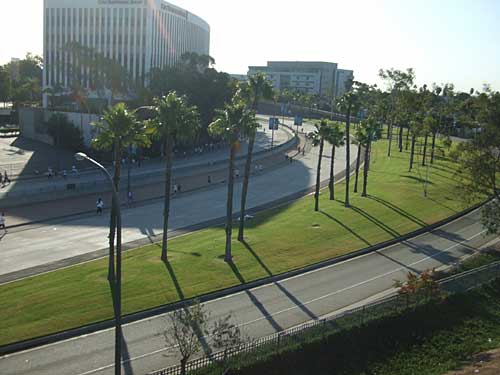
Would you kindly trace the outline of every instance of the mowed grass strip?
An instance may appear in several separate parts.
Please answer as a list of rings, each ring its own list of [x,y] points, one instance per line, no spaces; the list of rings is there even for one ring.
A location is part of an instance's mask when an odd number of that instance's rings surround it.
[[[234,265],[228,265],[223,261],[224,245],[224,229],[220,227],[211,228],[171,240],[169,244],[169,263],[165,264],[160,259],[160,245],[155,244],[124,253],[123,260],[123,310],[125,314],[154,307],[294,269],[354,251],[409,232],[449,216],[466,208],[453,177],[456,166],[449,160],[439,158],[429,170],[428,198],[423,193],[426,169],[420,166],[420,157],[416,157],[414,172],[408,173],[408,152],[399,153],[394,142],[393,157],[387,158],[387,140],[381,140],[374,145],[368,187],[369,197],[361,198],[360,193],[351,195],[352,209],[343,208],[344,188],[342,183],[336,186],[337,201],[329,201],[326,189],[321,196],[320,212],[313,212],[313,199],[310,195],[289,205],[261,213],[248,223],[247,244],[233,242]],[[90,323],[112,318],[113,314],[110,290],[107,279],[107,260],[103,259],[0,286],[0,345],[51,333]]]

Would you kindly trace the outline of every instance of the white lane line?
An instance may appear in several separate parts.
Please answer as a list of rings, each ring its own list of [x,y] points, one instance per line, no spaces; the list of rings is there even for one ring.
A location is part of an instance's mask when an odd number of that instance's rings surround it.
[[[481,235],[487,231],[485,229],[469,238],[464,240],[434,254],[426,257],[407,265],[406,267],[401,267],[358,283],[313,299],[303,303],[297,304],[293,306],[261,317],[238,325],[238,327],[243,327],[269,318],[301,307],[338,294],[342,293],[378,279],[382,278],[410,267],[418,264],[427,260],[432,259],[439,255],[463,244]],[[176,347],[170,347],[159,349],[155,351],[137,356],[124,361],[121,363],[126,363],[154,355],[175,348]],[[105,370],[114,366],[114,363],[106,366],[83,373],[77,375],[90,375]],[[208,338],[211,336],[204,336],[204,338]]]

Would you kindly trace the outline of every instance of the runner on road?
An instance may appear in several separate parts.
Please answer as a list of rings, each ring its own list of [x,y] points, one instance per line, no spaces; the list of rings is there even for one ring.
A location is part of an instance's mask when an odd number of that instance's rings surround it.
[[[99,197],[96,203],[96,213],[99,215],[101,215],[103,210],[104,204],[102,198]]]

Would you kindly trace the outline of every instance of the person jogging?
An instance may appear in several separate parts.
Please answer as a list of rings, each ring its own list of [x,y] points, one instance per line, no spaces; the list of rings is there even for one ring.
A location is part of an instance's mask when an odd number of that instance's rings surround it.
[[[96,203],[96,213],[99,215],[101,215],[103,211],[104,206],[104,202],[103,202],[102,198],[99,197]]]

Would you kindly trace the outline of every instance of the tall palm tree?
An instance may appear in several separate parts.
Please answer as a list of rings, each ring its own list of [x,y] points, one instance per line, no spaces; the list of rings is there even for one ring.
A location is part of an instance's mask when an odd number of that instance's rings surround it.
[[[149,139],[146,133],[145,125],[137,120],[135,113],[128,110],[127,106],[123,103],[119,103],[105,112],[100,122],[92,123],[97,129],[97,136],[92,142],[93,147],[100,150],[114,150],[114,173],[113,180],[116,190],[119,191],[119,185],[120,181],[122,153],[124,149],[130,145],[144,146],[149,145]],[[114,280],[114,243],[116,224],[116,214],[113,203],[110,218],[109,249],[109,253],[110,257],[109,262],[108,278],[110,281]],[[121,202],[113,202],[118,205]]]
[[[329,125],[328,134],[326,139],[332,146],[331,154],[330,171],[329,186],[330,200],[335,200],[334,187],[334,168],[336,148],[344,146],[346,141],[345,134],[341,129],[338,123],[333,124]]]
[[[367,189],[368,177],[370,161],[372,142],[376,141],[381,138],[382,134],[382,129],[379,123],[372,117],[368,117],[365,121],[363,121],[358,129],[359,133],[356,138],[360,140],[361,144],[364,148],[365,155],[363,177],[363,185],[362,196],[365,197],[367,196]]]
[[[172,156],[174,147],[179,143],[184,143],[190,141],[199,133],[200,129],[199,113],[196,107],[189,105],[185,96],[178,96],[175,91],[170,91],[167,95],[159,99],[155,99],[154,108],[155,117],[148,122],[148,130],[153,134],[164,142],[164,153],[166,161],[165,172],[165,186],[164,213],[163,234],[161,259],[167,262],[167,238],[170,204],[170,199],[172,168]]]
[[[226,222],[226,236],[225,255],[224,260],[229,263],[232,262],[231,246],[232,232],[233,197],[234,185],[234,165],[236,152],[240,146],[240,137],[248,136],[248,128],[253,129],[255,126],[255,113],[247,108],[245,102],[238,92],[232,99],[231,103],[225,105],[224,109],[217,111],[214,121],[208,126],[208,131],[211,136],[218,137],[224,139],[230,146],[228,177],[227,209]]]
[[[257,112],[258,105],[261,100],[269,100],[273,98],[274,94],[273,88],[269,81],[268,82],[262,73],[258,73],[255,75],[250,77],[245,87],[242,91],[242,94],[253,111]],[[258,123],[256,121],[254,129],[249,129],[248,138],[248,147],[243,180],[241,200],[240,217],[238,236],[239,241],[244,241],[244,235],[246,203],[249,181],[251,171],[252,157]]]
[[[312,140],[312,145],[315,147],[319,146],[319,151],[317,168],[316,181],[315,192],[314,196],[315,200],[315,206],[314,210],[319,212],[319,195],[321,179],[321,167],[323,155],[324,145],[325,138],[329,136],[330,130],[326,119],[322,119],[319,124],[315,124],[315,130],[308,134],[308,138]]]

